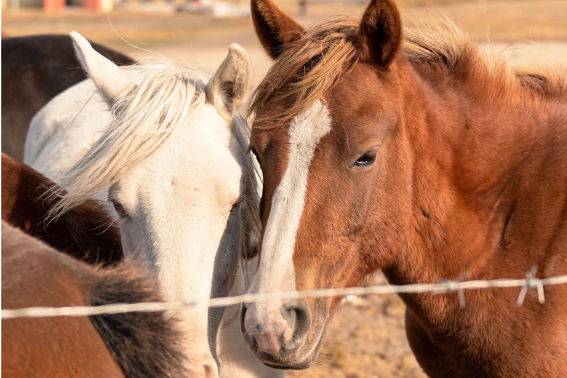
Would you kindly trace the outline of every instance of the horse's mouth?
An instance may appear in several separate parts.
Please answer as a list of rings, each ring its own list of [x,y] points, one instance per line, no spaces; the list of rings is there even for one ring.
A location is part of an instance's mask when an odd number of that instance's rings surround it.
[[[311,354],[307,358],[300,362],[289,361],[284,363],[279,361],[274,360],[271,355],[264,355],[264,353],[259,353],[258,356],[262,363],[271,368],[282,370],[304,370],[309,368],[315,361],[318,355],[319,350],[322,343],[323,337],[321,337],[315,348]]]
[[[312,363],[312,359],[309,359],[304,362],[292,364],[284,365],[279,365],[271,364],[262,360],[263,364],[267,366],[274,369],[285,370],[304,370],[310,367]]]

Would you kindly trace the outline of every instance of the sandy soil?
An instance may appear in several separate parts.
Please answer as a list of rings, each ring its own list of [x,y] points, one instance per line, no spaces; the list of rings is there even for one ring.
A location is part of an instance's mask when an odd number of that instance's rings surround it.
[[[108,16],[69,11],[59,15],[47,15],[28,11],[17,14],[2,12],[2,29],[14,35],[41,33],[66,33],[75,29],[92,39],[125,51],[139,60],[148,54],[121,41],[109,24],[109,19],[120,34],[130,42],[176,61],[214,70],[224,58],[229,44],[236,42],[246,48],[251,57],[255,74],[255,83],[259,82],[269,67],[270,62],[257,42],[249,19],[222,20],[183,14],[158,14],[115,12]],[[357,298],[345,306],[331,323],[318,363],[307,371],[289,372],[287,376],[304,378],[425,377],[408,347],[404,329],[404,305],[396,295]],[[443,11],[447,12],[461,24],[471,35],[482,43],[482,48],[501,55],[513,65],[542,64],[567,65],[567,1],[532,0],[528,1],[489,1],[487,10],[479,9],[476,1],[434,0]],[[344,11],[361,14],[364,5],[344,5],[337,2],[309,6],[308,17],[299,19],[304,26],[320,16],[335,11]],[[405,24],[410,25],[430,16],[429,10],[417,0],[405,0],[402,9]],[[275,1],[293,15],[297,13],[296,0]],[[386,282],[380,276],[376,282]],[[532,39],[537,42],[529,42],[525,39]],[[485,43],[488,38],[492,44]]]

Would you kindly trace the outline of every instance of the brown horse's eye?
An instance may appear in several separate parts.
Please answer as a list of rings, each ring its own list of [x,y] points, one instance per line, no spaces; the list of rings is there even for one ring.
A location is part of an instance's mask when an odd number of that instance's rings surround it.
[[[368,151],[361,155],[353,164],[353,166],[363,167],[368,166],[374,163],[376,159],[376,151]]]

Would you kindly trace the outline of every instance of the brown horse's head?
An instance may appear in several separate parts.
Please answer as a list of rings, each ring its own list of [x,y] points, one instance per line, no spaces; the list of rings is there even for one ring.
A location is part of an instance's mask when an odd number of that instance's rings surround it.
[[[403,35],[399,13],[394,3],[388,0],[373,0],[361,20],[338,18],[326,20],[305,31],[268,0],[252,0],[252,15],[259,39],[275,63],[255,94],[250,110],[256,115],[251,138],[251,150],[260,162],[264,177],[261,213],[263,228],[260,250],[260,267],[249,292],[261,293],[319,288],[356,286],[370,273],[384,266],[403,241],[397,236],[409,224],[410,212],[407,196],[411,189],[402,117],[404,102],[402,87],[407,61],[398,53]],[[274,301],[244,305],[242,311],[242,328],[245,338],[258,357],[269,366],[297,369],[308,367],[316,357],[328,319],[337,308],[342,298],[290,301]]]

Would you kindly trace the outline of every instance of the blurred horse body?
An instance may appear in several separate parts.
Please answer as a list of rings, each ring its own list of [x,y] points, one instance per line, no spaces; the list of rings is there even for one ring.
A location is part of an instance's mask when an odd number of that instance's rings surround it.
[[[186,363],[181,342],[181,335],[176,328],[174,318],[164,319],[161,313],[131,313],[127,314],[99,315],[88,317],[54,317],[34,319],[27,318],[2,320],[2,376],[13,378],[42,376],[46,378],[69,377],[81,378],[110,377],[169,377],[174,378],[186,376]],[[1,231],[2,241],[2,309],[14,309],[32,307],[96,306],[115,303],[148,302],[161,301],[153,280],[130,263],[123,264],[118,268],[96,268],[50,248],[41,242],[2,221]]]
[[[85,74],[76,59],[69,36],[63,35],[40,35],[16,37],[7,36],[2,34],[2,102],[1,106],[2,136],[1,151],[20,161],[23,159],[24,147],[28,129],[33,116],[48,102],[60,93],[85,79]],[[93,47],[103,55],[120,65],[133,64],[133,60],[123,54],[93,42]]]

